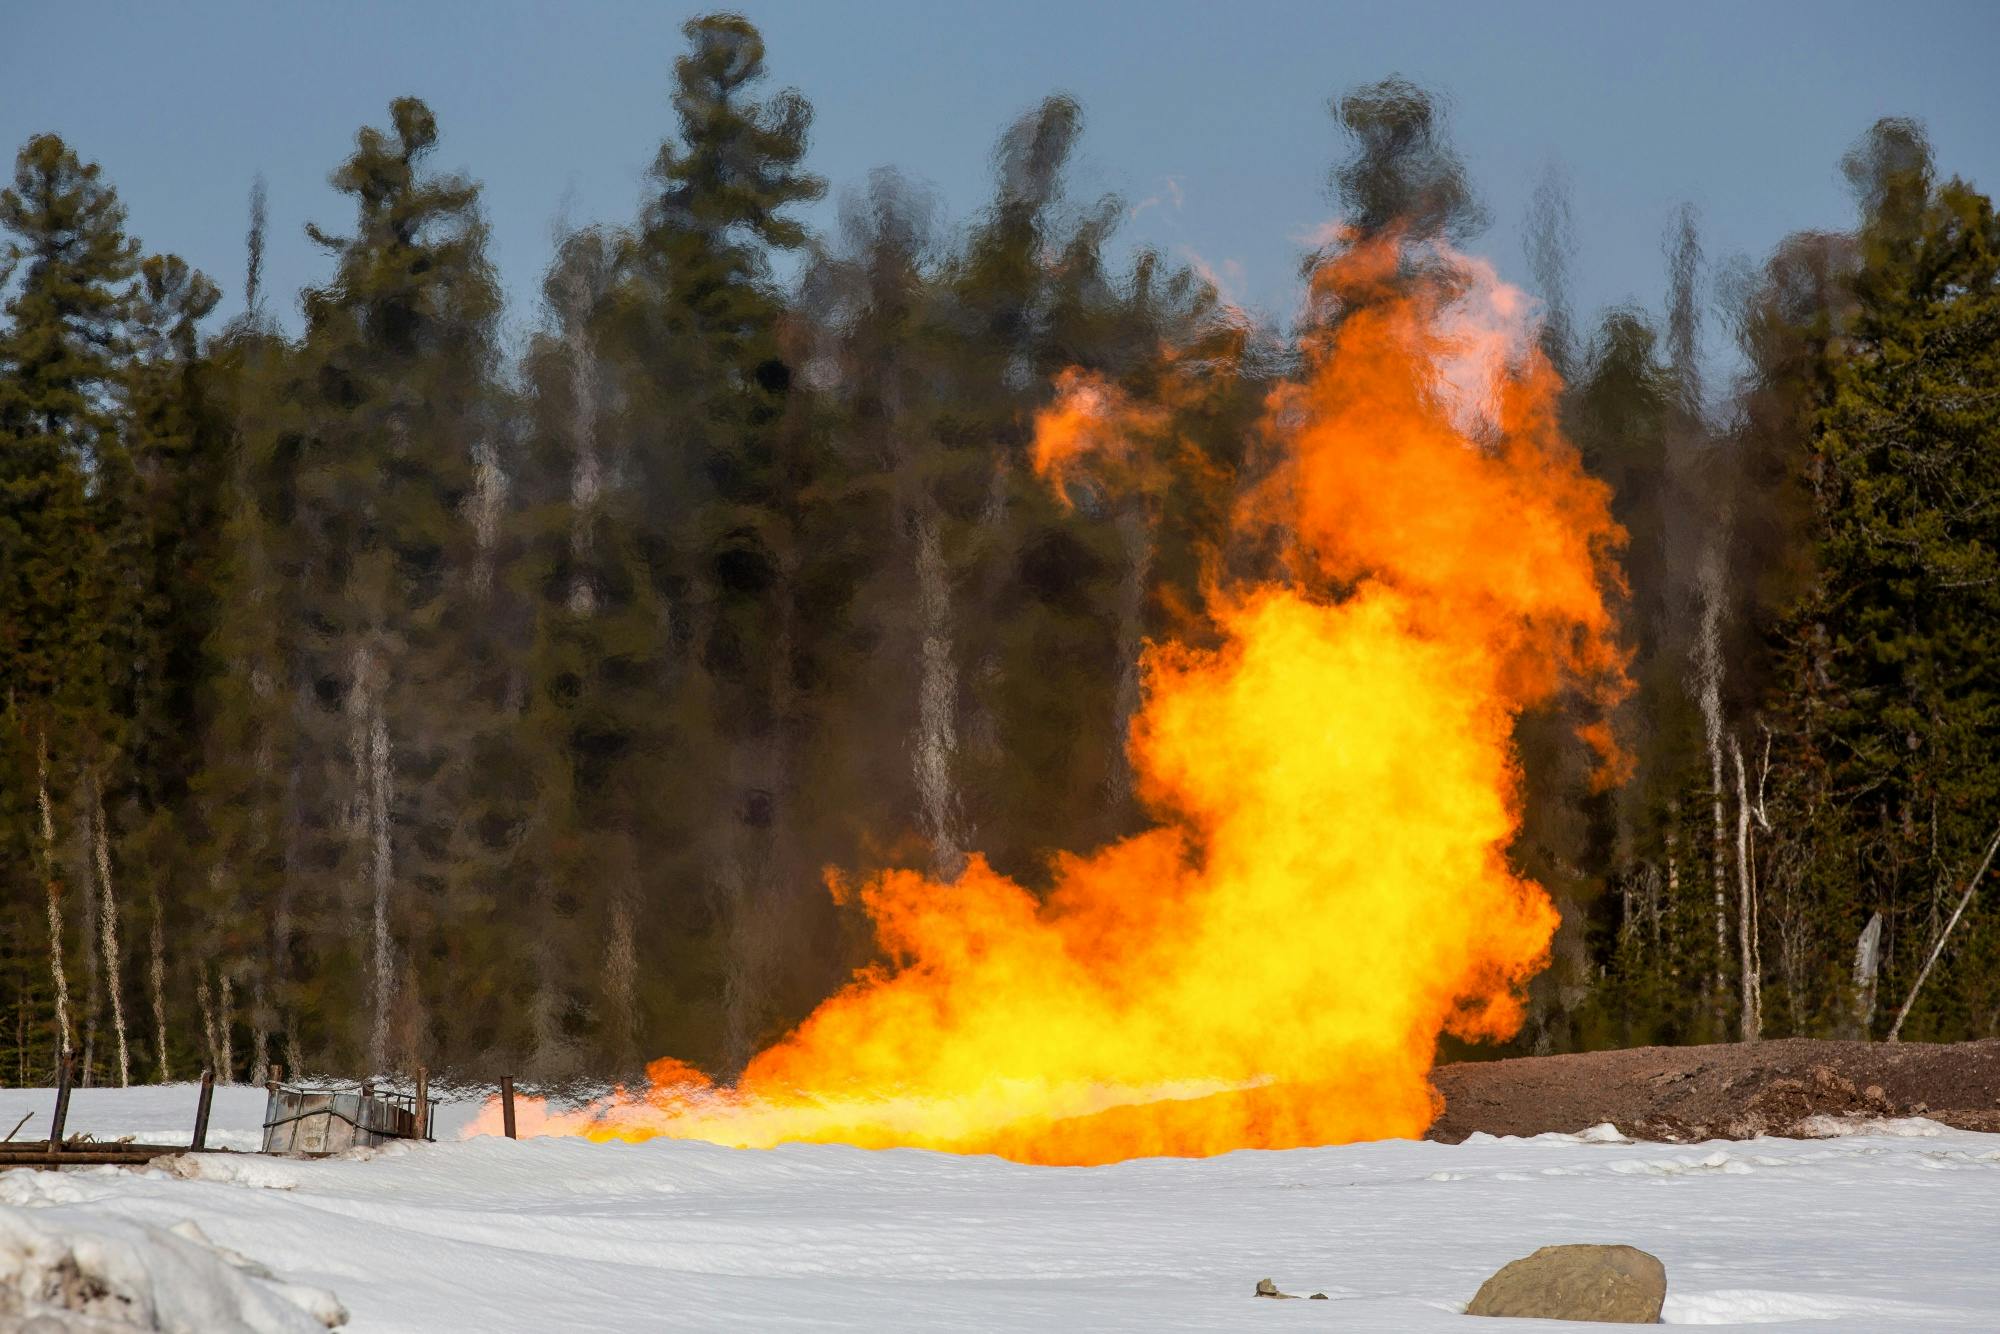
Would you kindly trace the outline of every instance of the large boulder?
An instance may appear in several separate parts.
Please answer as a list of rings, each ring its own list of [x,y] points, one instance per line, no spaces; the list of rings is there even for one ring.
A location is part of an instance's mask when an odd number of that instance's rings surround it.
[[[1559,1245],[1543,1247],[1529,1256],[1506,1265],[1484,1282],[1466,1310],[1469,1315],[1646,1324],[1659,1322],[1666,1292],[1666,1274],[1661,1261],[1649,1253],[1625,1245]]]

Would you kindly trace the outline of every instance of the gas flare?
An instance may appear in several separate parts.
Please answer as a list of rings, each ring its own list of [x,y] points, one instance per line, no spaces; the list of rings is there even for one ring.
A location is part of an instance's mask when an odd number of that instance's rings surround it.
[[[868,911],[887,961],[862,972],[724,1088],[670,1059],[650,1067],[650,1085],[572,1112],[527,1107],[523,1131],[629,1139],[668,1135],[748,1147],[807,1141],[987,1152],[1036,1163],[1076,1164],[1421,1135],[1437,1109],[1427,1077],[1439,1034],[1504,1039],[1522,1022],[1521,987],[1545,962],[1558,915],[1543,889],[1510,870],[1505,853],[1517,829],[1520,777],[1511,737],[1516,716],[1569,690],[1607,707],[1627,688],[1613,610],[1623,534],[1556,423],[1557,376],[1535,349],[1524,300],[1479,263],[1432,245],[1414,255],[1395,238],[1356,242],[1314,280],[1340,318],[1306,343],[1304,375],[1272,395],[1263,425],[1282,462],[1236,504],[1238,534],[1279,538],[1287,569],[1263,581],[1212,581],[1213,639],[1147,646],[1144,701],[1128,743],[1152,829],[1096,852],[1058,856],[1052,892],[1040,899],[975,857],[949,884],[906,870],[832,888]],[[1167,415],[1074,372],[1037,424],[1036,465],[1057,486],[1086,473],[1108,488],[1152,486],[1175,452],[1134,443],[1171,430]],[[1602,725],[1583,729],[1613,778],[1619,759]]]

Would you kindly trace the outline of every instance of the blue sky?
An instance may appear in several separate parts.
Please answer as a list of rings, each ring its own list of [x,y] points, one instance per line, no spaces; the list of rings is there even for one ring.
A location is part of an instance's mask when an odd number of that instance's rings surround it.
[[[1913,115],[1927,122],[1942,165],[1991,189],[2000,184],[2000,3],[1371,4],[1297,3],[896,3],[752,3],[742,8],[766,33],[775,80],[800,87],[817,108],[811,164],[840,191],[888,164],[936,187],[950,216],[962,219],[986,197],[988,151],[1003,125],[1052,90],[1075,94],[1086,110],[1077,192],[1117,192],[1135,209],[1123,236],[1208,265],[1238,301],[1281,317],[1293,307],[1301,237],[1332,215],[1325,175],[1340,149],[1325,103],[1356,83],[1397,72],[1450,96],[1457,139],[1496,221],[1473,247],[1522,280],[1520,223],[1539,173],[1553,160],[1570,173],[1581,249],[1574,272],[1579,306],[1660,299],[1662,230],[1682,199],[1700,207],[1711,256],[1760,255],[1790,229],[1844,225],[1851,214],[1835,165],[1843,149],[1879,115]],[[671,126],[667,84],[689,6],[633,3],[224,3],[156,5],[10,0],[0,6],[0,141],[53,128],[108,171],[148,247],[179,252],[223,284],[225,315],[240,307],[247,188],[258,170],[269,179],[271,230],[267,280],[275,308],[296,327],[296,290],[330,268],[302,233],[308,219],[339,231],[348,217],[326,181],[362,123],[384,123],[389,98],[413,92],[430,101],[444,132],[436,162],[480,178],[514,327],[529,324],[556,222],[621,221],[635,212],[652,152]],[[831,226],[832,198],[812,218]]]

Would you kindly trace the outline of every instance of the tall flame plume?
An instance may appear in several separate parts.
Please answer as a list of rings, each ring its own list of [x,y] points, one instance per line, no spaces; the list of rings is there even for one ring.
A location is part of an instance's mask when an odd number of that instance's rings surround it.
[[[951,884],[903,870],[833,890],[866,908],[886,962],[863,971],[724,1088],[675,1060],[650,1067],[649,1085],[570,1112],[529,1105],[524,1131],[636,1140],[665,1135],[750,1147],[809,1141],[994,1153],[1032,1163],[1079,1164],[1421,1135],[1438,1110],[1427,1076],[1440,1034],[1501,1040],[1520,1026],[1524,983],[1545,964],[1558,913],[1543,890],[1508,867],[1522,784],[1511,735],[1517,715],[1569,693],[1606,711],[1627,688],[1614,614],[1622,533],[1556,422],[1557,376],[1535,349],[1525,300],[1476,261],[1433,247],[1416,258],[1394,238],[1356,242],[1314,279],[1342,317],[1306,345],[1304,374],[1271,396],[1262,427],[1280,462],[1234,506],[1237,535],[1278,542],[1285,570],[1265,579],[1210,579],[1211,637],[1147,646],[1144,701],[1128,741],[1151,829],[1098,851],[1057,857],[1053,891],[1039,898],[975,857]],[[1036,467],[1058,487],[1079,477],[1140,493],[1160,485],[1175,451],[1154,447],[1170,416],[1074,371],[1037,424]],[[1599,723],[1582,729],[1611,780],[1621,760]]]

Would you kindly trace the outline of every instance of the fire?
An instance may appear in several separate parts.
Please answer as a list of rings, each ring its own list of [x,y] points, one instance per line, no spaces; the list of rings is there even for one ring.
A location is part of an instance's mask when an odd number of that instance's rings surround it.
[[[1289,568],[1280,578],[1211,588],[1212,646],[1154,643],[1145,651],[1145,699],[1128,741],[1153,829],[1092,853],[1058,857],[1053,892],[1041,900],[975,858],[953,884],[895,870],[857,887],[832,879],[870,913],[884,955],[723,1088],[676,1061],[655,1063],[649,1085],[570,1113],[530,1105],[523,1130],[639,1140],[663,1134],[747,1147],[809,1141],[994,1153],[1030,1163],[1076,1164],[1420,1135],[1437,1111],[1427,1075],[1439,1033],[1502,1039],[1520,1025],[1522,984],[1543,966],[1558,914],[1542,889],[1511,871],[1504,855],[1517,827],[1519,774],[1510,736],[1517,714],[1571,689],[1609,705],[1626,687],[1612,608],[1622,533],[1555,422],[1556,376],[1533,347],[1523,301],[1479,263],[1426,249],[1421,268],[1392,240],[1358,244],[1316,279],[1344,316],[1306,348],[1305,375],[1271,397],[1264,425],[1283,462],[1236,506],[1239,532],[1281,536]],[[1038,424],[1036,464],[1058,486],[1087,473],[1106,487],[1154,487],[1167,415],[1074,372]],[[1600,725],[1584,729],[1614,778],[1617,755]]]

